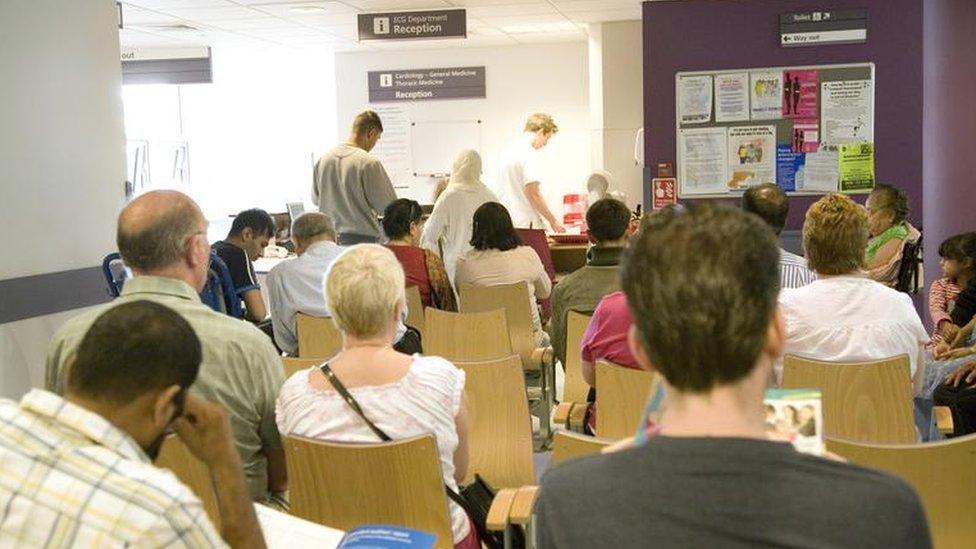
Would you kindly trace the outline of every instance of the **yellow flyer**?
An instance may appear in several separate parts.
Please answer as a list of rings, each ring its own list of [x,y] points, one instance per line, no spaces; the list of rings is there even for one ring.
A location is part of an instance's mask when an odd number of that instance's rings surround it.
[[[838,167],[841,192],[860,192],[873,190],[875,182],[874,161],[874,148],[873,143],[852,143],[850,144],[841,144],[839,148]]]

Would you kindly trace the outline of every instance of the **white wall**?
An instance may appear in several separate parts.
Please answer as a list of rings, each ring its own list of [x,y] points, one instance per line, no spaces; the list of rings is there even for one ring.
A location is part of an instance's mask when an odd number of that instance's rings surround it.
[[[493,185],[499,152],[521,134],[525,119],[532,112],[547,112],[553,115],[560,129],[558,134],[542,152],[546,178],[541,186],[554,214],[561,217],[563,193],[584,192],[584,181],[590,170],[590,145],[587,58],[587,44],[583,42],[524,45],[486,48],[459,48],[428,50],[410,50],[336,54],[338,140],[346,139],[349,125],[356,114],[368,106],[367,72],[372,70],[478,66],[486,66],[487,98],[474,100],[423,101],[397,104],[405,106],[411,121],[446,121],[479,119],[483,121],[481,139],[486,183]],[[430,187],[423,179],[412,193],[399,193],[425,203],[430,203]]]
[[[214,82],[210,84],[125,86],[125,132],[129,139],[181,140],[188,142],[190,163],[190,195],[199,202],[210,220],[219,220],[246,208],[259,207],[278,212],[284,211],[286,202],[309,200],[313,157],[332,145],[335,133],[335,84],[332,52],[320,50],[300,50],[292,48],[218,47],[212,49]]]

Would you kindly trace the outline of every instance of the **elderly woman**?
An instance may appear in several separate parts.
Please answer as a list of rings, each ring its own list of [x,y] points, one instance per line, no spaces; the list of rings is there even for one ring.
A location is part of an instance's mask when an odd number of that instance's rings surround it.
[[[392,252],[380,245],[367,244],[350,247],[332,263],[325,280],[325,293],[332,316],[343,335],[343,348],[327,365],[361,407],[365,416],[392,438],[399,439],[428,434],[435,435],[445,485],[456,491],[468,467],[467,422],[463,397],[465,374],[443,358],[397,353],[392,346],[400,314],[405,304],[403,271]],[[284,437],[294,435],[323,440],[354,443],[373,443],[379,441],[377,436],[337,392],[319,366],[294,373],[283,385],[277,400],[276,417],[279,430]],[[452,501],[448,501],[455,547],[479,547],[477,533],[463,510]]]
[[[522,282],[527,284],[536,342],[539,347],[549,345],[549,336],[543,331],[536,301],[550,296],[552,284],[538,255],[531,247],[523,245],[514,229],[511,217],[504,206],[496,202],[489,202],[479,207],[474,213],[472,236],[470,243],[473,249],[458,261],[455,278],[458,287],[464,284],[486,286],[512,284]]]
[[[781,310],[785,320],[787,335],[785,353],[828,362],[852,362],[877,360],[902,355],[909,356],[914,395],[920,391],[925,370],[924,347],[928,340],[928,335],[909,297],[868,278],[864,273],[864,251],[868,238],[868,213],[846,195],[830,194],[817,201],[807,212],[803,230],[803,242],[809,267],[817,273],[817,280],[803,287],[782,290],[780,297]],[[781,380],[782,364],[776,364],[777,377]]]
[[[404,269],[407,285],[418,287],[424,307],[431,307],[448,311],[457,311],[455,295],[441,259],[431,251],[419,246],[424,224],[422,208],[416,201],[405,199],[398,199],[389,204],[385,210],[382,222],[383,230],[388,239],[386,245],[394,254]]]
[[[867,244],[865,253],[866,269],[869,277],[893,288],[897,282],[905,242],[915,242],[921,234],[906,221],[909,211],[907,196],[902,190],[886,185],[877,185],[868,198],[865,205],[868,213],[868,226],[871,237]]]
[[[484,203],[498,201],[494,194],[481,182],[482,162],[480,155],[475,150],[463,150],[456,159],[447,187],[437,200],[427,222],[421,238],[421,246],[441,255],[450,280],[455,281],[455,271],[457,260],[471,249],[472,218],[475,211]]]

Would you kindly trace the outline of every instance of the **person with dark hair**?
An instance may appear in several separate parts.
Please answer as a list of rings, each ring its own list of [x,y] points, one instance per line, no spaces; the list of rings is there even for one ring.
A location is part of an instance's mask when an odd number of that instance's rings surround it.
[[[929,308],[933,329],[932,338],[928,348],[934,348],[943,341],[952,343],[958,334],[960,327],[952,322],[951,312],[959,294],[968,287],[976,274],[976,233],[965,233],[952,236],[941,243],[938,250],[939,262],[945,276],[934,281],[930,286],[929,299]]]
[[[203,352],[200,341],[189,323],[174,310],[152,301],[132,300],[99,313],[80,341],[70,367],[63,396],[33,388],[19,403],[0,399],[0,478],[0,498],[7,503],[0,512],[0,537],[21,546],[51,547],[114,546],[162,546],[177,540],[185,547],[264,547],[263,540],[224,407],[186,393],[198,376]],[[198,497],[168,471],[152,466],[171,427],[196,457],[206,464],[220,489],[215,491],[221,515],[223,541],[213,528]]]
[[[457,312],[457,305],[455,295],[443,263],[439,257],[429,250],[419,246],[424,224],[422,207],[415,200],[399,199],[390,203],[385,210],[382,225],[388,241],[385,246],[392,251],[402,266],[406,276],[406,287],[417,286],[424,307],[433,307],[441,310]]]
[[[622,202],[613,198],[605,198],[592,203],[586,213],[589,240],[592,245],[588,251],[585,266],[566,276],[554,287],[552,303],[553,309],[550,336],[555,355],[565,365],[567,352],[579,353],[579,349],[566,350],[566,318],[569,311],[576,311],[591,315],[604,296],[619,289],[619,275],[618,268],[627,237],[631,216],[629,208]]]
[[[150,300],[173,309],[187,321],[200,339],[203,355],[198,378],[190,392],[227,407],[237,449],[243,464],[252,499],[283,507],[287,483],[284,455],[274,417],[274,402],[284,377],[279,355],[268,337],[253,325],[214,311],[200,301],[199,293],[207,281],[211,248],[206,238],[207,222],[201,210],[188,196],[176,191],[151,191],[140,196],[125,206],[118,218],[117,241],[121,257],[135,276],[126,282],[120,297],[110,303],[88,310],[69,320],[55,334],[48,348],[45,376],[45,390],[64,395],[71,357],[77,352],[83,336],[103,312],[136,300]]]
[[[786,546],[930,548],[931,544],[925,514],[917,494],[903,481],[888,474],[798,452],[790,443],[767,439],[762,399],[775,361],[783,352],[786,334],[777,305],[779,290],[778,246],[773,232],[758,219],[736,208],[712,203],[695,203],[653,214],[649,226],[631,245],[622,265],[622,287],[636,319],[629,340],[640,366],[662,374],[666,405],[656,429],[645,442],[617,452],[574,459],[547,471],[535,510],[537,545],[540,549],[598,547],[612,539],[615,546],[708,547]],[[865,502],[874,502],[874,520],[862,521]]]
[[[255,208],[240,212],[234,219],[230,230],[225,240],[216,242],[212,246],[213,250],[227,265],[234,287],[234,292],[241,300],[245,316],[249,320],[256,323],[264,321],[268,313],[261,292],[261,288],[254,270],[253,261],[261,257],[264,250],[268,245],[276,230],[276,226],[272,217],[264,210]]]
[[[869,277],[890,287],[894,287],[897,283],[905,242],[916,242],[922,235],[906,220],[910,212],[906,192],[891,186],[878,184],[870,194],[865,204],[868,214],[868,224],[871,237],[867,245],[865,254],[866,268]]]
[[[552,284],[538,255],[531,247],[523,245],[514,228],[507,209],[499,202],[487,202],[476,210],[473,217],[472,236],[470,243],[473,248],[457,262],[455,281],[458,288],[465,284],[486,286],[519,283],[527,284],[537,346],[548,346],[550,337],[543,331],[536,300],[548,297],[552,290]]]
[[[786,193],[777,185],[770,182],[750,187],[743,194],[741,205],[743,210],[758,216],[769,225],[777,236],[781,234],[786,222],[789,211],[789,199]],[[780,247],[780,258],[781,288],[793,288],[805,286],[817,278],[808,267],[805,259]]]
[[[379,159],[370,154],[382,135],[383,129],[382,121],[376,112],[367,110],[357,115],[353,123],[348,140],[326,153],[316,162],[313,173],[312,202],[335,223],[338,234],[338,243],[345,246],[361,243],[375,243],[379,241],[381,234],[378,216],[396,197],[391,180]]]

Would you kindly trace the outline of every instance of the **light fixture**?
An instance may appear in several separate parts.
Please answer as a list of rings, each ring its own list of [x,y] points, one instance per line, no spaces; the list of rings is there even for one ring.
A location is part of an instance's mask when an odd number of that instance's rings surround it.
[[[289,8],[290,11],[296,13],[308,14],[321,12],[326,11],[324,7],[311,5],[301,5],[297,6],[293,6]]]

